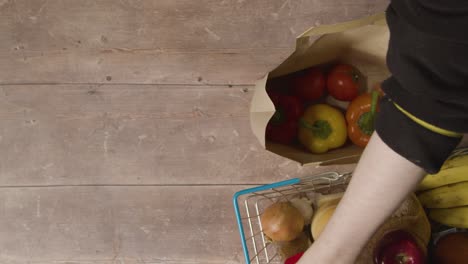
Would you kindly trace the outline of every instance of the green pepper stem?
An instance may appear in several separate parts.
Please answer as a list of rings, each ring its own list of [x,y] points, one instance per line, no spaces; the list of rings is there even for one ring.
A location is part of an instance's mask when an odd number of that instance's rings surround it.
[[[328,121],[324,120],[316,120],[312,125],[303,118],[302,117],[299,121],[301,126],[310,130],[311,130],[314,135],[314,136],[318,137],[322,139],[327,139],[330,135],[332,132],[332,128]]]
[[[358,125],[362,132],[363,133],[369,136],[371,135],[374,130],[374,125],[376,112],[377,108],[378,98],[378,92],[376,91],[372,91],[371,96],[371,109],[370,111],[363,114],[362,114],[358,120]]]

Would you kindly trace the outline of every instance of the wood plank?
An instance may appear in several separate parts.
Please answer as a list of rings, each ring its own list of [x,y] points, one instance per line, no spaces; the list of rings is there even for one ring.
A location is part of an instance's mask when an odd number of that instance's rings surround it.
[[[250,84],[283,60],[294,49],[294,38],[310,26],[340,22],[383,10],[389,1],[383,0],[373,1],[363,0],[353,1],[327,0],[307,1],[273,0],[240,1],[228,0],[207,0],[194,2],[187,0],[160,0],[146,1],[124,0],[85,0],[81,1],[67,0],[0,1],[0,79],[0,83],[120,83],[237,84]]]
[[[191,50],[204,49],[241,49],[279,47],[288,48],[291,44],[291,39],[310,27],[318,24],[333,23],[350,19],[374,12],[385,7],[387,1],[378,1],[358,0],[350,2],[336,0],[300,1],[268,0],[241,1],[233,0],[204,0],[196,2],[185,0],[151,0],[147,1],[123,0],[119,1],[107,0],[83,0],[79,2],[70,0],[1,1],[2,29],[9,34],[2,35],[0,47],[10,49],[18,46],[21,53],[22,47],[26,50],[56,51],[64,48],[77,50],[81,49],[132,48],[137,49],[156,48],[187,49]]]
[[[43,84],[60,83],[103,83],[174,84],[202,84],[218,85],[231,84],[235,85],[252,84],[290,55],[290,49],[241,50],[193,51],[182,50],[160,51],[146,51],[142,52],[114,49],[101,51],[59,52],[30,52],[26,51],[19,56],[0,52],[0,84],[26,84],[39,83]]]
[[[95,264],[134,263],[201,263],[227,263],[232,264],[243,263],[241,246],[231,201],[233,193],[246,187],[242,186],[180,187],[104,187],[0,188],[0,262],[7,264],[91,263]]]
[[[349,170],[349,167],[323,168],[316,170],[312,168],[301,169],[301,165],[263,150],[251,132],[248,113],[252,86],[211,86],[199,87],[151,85],[16,85],[12,86],[0,86],[0,163],[0,186],[44,185],[123,184],[222,184],[267,183],[331,169]]]

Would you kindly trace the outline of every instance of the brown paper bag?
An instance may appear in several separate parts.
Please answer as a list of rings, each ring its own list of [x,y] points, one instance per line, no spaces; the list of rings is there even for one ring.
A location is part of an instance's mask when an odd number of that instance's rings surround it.
[[[251,103],[250,114],[251,128],[263,147],[270,151],[303,164],[327,165],[352,163],[356,162],[363,149],[350,143],[338,149],[332,150],[324,154],[313,154],[302,148],[273,143],[265,140],[265,132],[267,124],[275,111],[274,106],[266,92],[266,83],[268,79],[281,76],[317,65],[335,62],[348,63],[357,67],[366,78],[366,89],[370,89],[374,85],[390,76],[385,61],[388,46],[389,32],[383,12],[375,15],[352,21],[339,24],[322,26],[309,29],[296,39],[296,50],[280,65],[256,83],[255,92]]]

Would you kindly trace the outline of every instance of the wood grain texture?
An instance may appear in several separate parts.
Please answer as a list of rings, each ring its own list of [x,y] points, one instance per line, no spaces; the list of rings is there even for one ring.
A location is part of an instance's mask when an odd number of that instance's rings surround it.
[[[348,171],[354,166],[339,166],[322,168],[304,167],[264,150],[251,133],[248,111],[252,92],[251,84],[286,58],[294,49],[294,37],[311,26],[341,22],[383,10],[389,1],[292,0],[8,0],[0,0],[0,264],[105,264],[162,263],[177,264],[244,263],[231,200],[233,193],[249,186],[309,175],[329,170]]]
[[[40,85],[22,86],[4,86],[0,88],[0,172],[0,185],[11,186],[37,185],[124,184],[220,184],[265,183],[318,172],[312,168],[303,169],[296,163],[266,151],[258,144],[251,131],[248,112],[252,86],[231,87],[227,86],[203,87],[140,85]]]
[[[0,78],[0,83],[109,83],[202,84],[251,84],[287,57],[294,49],[294,38],[309,27],[345,21],[383,10],[388,2],[384,0],[372,1],[365,0],[353,1],[328,0],[306,1],[278,0],[257,0],[253,1],[215,0],[194,1],[184,0],[155,0],[151,1],[129,0],[84,0],[80,1],[68,0],[1,0],[0,5]]]
[[[240,241],[231,204],[232,193],[246,186],[215,186],[211,187],[75,187],[45,188],[0,188],[0,263],[5,264],[16,264],[33,263],[50,264],[91,263],[95,264],[134,263],[169,263],[176,264],[243,263]]]

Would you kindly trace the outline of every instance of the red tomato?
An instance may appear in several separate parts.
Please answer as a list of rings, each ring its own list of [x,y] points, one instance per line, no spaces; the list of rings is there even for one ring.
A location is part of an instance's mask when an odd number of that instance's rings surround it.
[[[324,93],[325,89],[326,82],[324,73],[320,69],[314,68],[310,68],[303,73],[299,75],[294,79],[293,84],[293,91],[295,95],[299,98],[304,101],[313,101],[318,99],[322,97]]]
[[[359,93],[359,89],[361,84],[361,77],[359,71],[354,67],[350,65],[344,64],[336,65],[328,75],[327,84],[328,91],[330,95],[339,100],[346,101],[350,101],[357,97]]]

